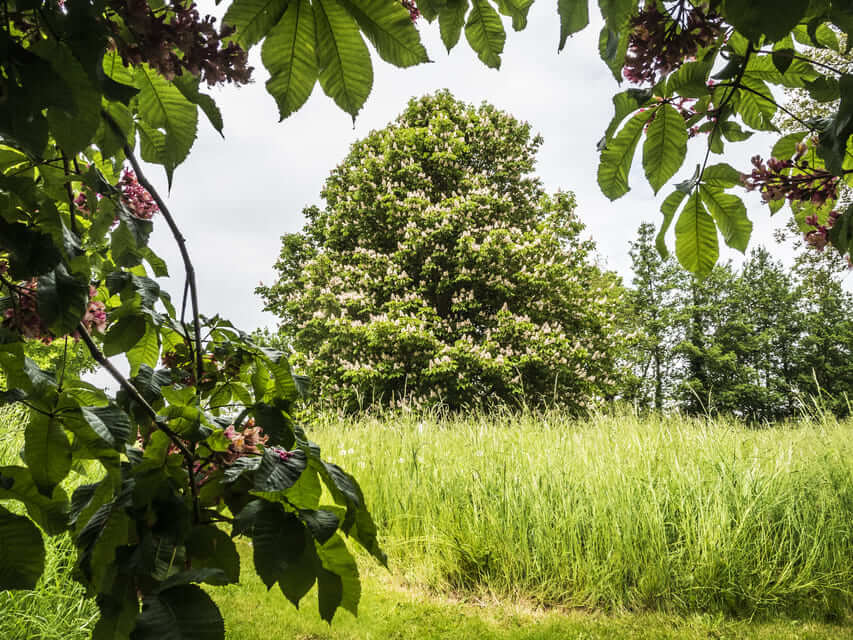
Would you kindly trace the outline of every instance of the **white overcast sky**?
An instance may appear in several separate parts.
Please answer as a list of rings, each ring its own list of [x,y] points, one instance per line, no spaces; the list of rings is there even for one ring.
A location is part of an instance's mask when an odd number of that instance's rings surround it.
[[[562,53],[557,54],[558,25],[554,0],[541,0],[532,6],[528,28],[515,33],[505,21],[508,34],[501,70],[494,71],[481,64],[463,37],[450,55],[439,41],[437,24],[417,23],[433,63],[401,70],[384,63],[374,54],[374,88],[355,124],[317,87],[301,111],[279,124],[276,106],[263,87],[267,76],[254,51],[255,83],[241,88],[226,87],[213,92],[226,120],[223,140],[202,116],[197,140],[188,160],[177,169],[168,203],[183,230],[197,270],[202,313],[219,313],[247,331],[262,326],[275,327],[275,317],[261,311],[262,304],[252,291],[259,282],[271,283],[282,233],[299,231],[303,224],[302,208],[320,202],[319,191],[330,170],[342,161],[352,143],[397,117],[411,97],[447,88],[459,99],[478,104],[485,100],[525,121],[544,137],[536,171],[549,191],[568,190],[576,193],[579,213],[607,265],[630,280],[628,244],[642,220],[660,223],[659,204],[671,189],[668,185],[656,198],[641,174],[639,150],[631,180],[632,192],[612,204],[600,193],[596,183],[597,143],[612,115],[611,96],[621,89],[597,55],[598,23],[570,39]],[[167,260],[174,278],[164,284],[177,303],[183,285],[180,259],[165,225],[156,221],[152,247]],[[771,229],[783,223],[784,211],[772,220],[756,198],[747,200],[755,227],[752,243],[772,244]],[[740,144],[726,160],[744,170],[752,153],[767,154],[769,143],[760,140],[756,145]],[[149,175],[158,184],[165,184],[162,168],[149,167]],[[675,182],[690,176],[696,160],[685,165]],[[721,258],[737,257],[735,252],[723,248]]]

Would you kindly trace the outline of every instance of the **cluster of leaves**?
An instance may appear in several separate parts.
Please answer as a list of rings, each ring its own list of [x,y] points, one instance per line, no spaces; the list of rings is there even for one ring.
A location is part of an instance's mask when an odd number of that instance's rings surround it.
[[[175,218],[142,171],[138,157],[164,166],[170,183],[176,167],[186,158],[195,138],[200,109],[221,132],[222,120],[213,99],[199,91],[201,81],[246,80],[245,55],[236,43],[223,41],[232,30],[213,32],[212,19],[201,18],[189,2],[158,5],[133,2],[9,2],[0,31],[2,92],[0,112],[0,403],[18,402],[27,407],[21,463],[0,468],[0,589],[34,589],[44,566],[43,535],[70,534],[78,551],[74,572],[101,609],[94,638],[224,638],[223,617],[198,583],[225,584],[238,580],[239,558],[233,537],[251,538],[256,570],[270,588],[275,584],[295,604],[316,584],[321,615],[329,621],[340,606],[355,613],[359,598],[358,570],[342,536],[350,537],[384,563],[375,528],[355,478],[325,460],[292,416],[303,381],[294,377],[282,353],[264,349],[223,319],[200,316],[193,264]],[[147,244],[154,225],[167,225],[181,250],[186,284],[180,312],[158,282],[168,268]],[[79,342],[117,382],[120,391],[112,395],[81,380],[73,356]],[[89,482],[68,495],[64,488],[67,475],[89,469]],[[62,357],[39,358],[41,365],[28,357],[52,341],[61,346]],[[126,357],[131,375],[125,377],[108,358]]]
[[[773,214],[788,202],[804,234],[823,227],[826,241],[845,255],[853,242],[853,210],[836,214],[830,226],[828,218],[837,198],[837,183],[852,180],[848,140],[851,132],[850,113],[853,103],[853,77],[805,54],[816,49],[841,50],[837,33],[853,26],[853,13],[845,4],[825,2],[700,2],[677,0],[673,2],[651,2],[638,14],[622,21],[628,28],[609,60],[615,73],[619,68],[630,81],[648,86],[628,89],[614,96],[615,115],[600,143],[601,155],[597,179],[604,194],[614,200],[629,191],[628,178],[637,146],[643,137],[643,170],[655,193],[674,177],[686,159],[688,138],[696,131],[707,135],[705,158],[689,178],[677,183],[660,208],[665,217],[658,238],[658,249],[666,256],[665,233],[675,219],[675,251],[681,265],[700,276],[708,275],[719,257],[718,231],[727,245],[744,252],[753,228],[741,197],[728,190],[741,186],[760,189]],[[787,110],[776,102],[773,87],[806,90],[816,101],[839,101],[838,112],[825,119],[794,118],[798,128],[776,141],[767,164],[757,157],[754,168],[742,173],[725,163],[709,164],[710,154],[724,154],[726,142],[746,141],[756,130],[777,132],[776,117]],[[688,118],[676,107],[685,97],[694,100]]]
[[[853,296],[843,290],[838,273],[827,264],[810,264],[817,256],[811,252],[801,255],[794,269],[786,269],[763,248],[754,249],[738,271],[728,265],[717,265],[706,279],[694,280],[670,258],[662,261],[654,247],[654,225],[642,224],[631,252],[635,274],[631,295],[636,334],[631,353],[636,378],[622,394],[642,408],[674,408],[687,413],[726,413],[760,423],[794,418],[811,404],[810,397],[822,397],[822,405],[840,416],[849,415],[849,390],[853,381],[850,350],[853,343]]]
[[[304,210],[309,222],[302,233],[284,235],[276,284],[258,289],[268,308],[283,319],[281,331],[289,338],[319,397],[351,410],[375,403],[402,401],[456,408],[492,401],[505,403],[559,401],[576,412],[613,393],[617,384],[616,357],[624,337],[617,324],[623,290],[615,275],[599,270],[592,261],[593,243],[581,239],[583,227],[576,216],[573,196],[563,193],[547,196],[539,180],[531,175],[541,138],[531,136],[529,126],[487,104],[475,109],[442,92],[412,101],[394,123],[354,144],[347,158],[333,171],[322,192],[327,206]]]

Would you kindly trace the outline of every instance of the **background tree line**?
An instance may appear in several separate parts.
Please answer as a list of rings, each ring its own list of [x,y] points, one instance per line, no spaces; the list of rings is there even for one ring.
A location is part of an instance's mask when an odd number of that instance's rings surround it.
[[[556,404],[578,413],[613,399],[627,400],[640,409],[732,414],[750,421],[777,421],[796,415],[815,397],[837,415],[849,414],[848,393],[853,376],[853,298],[840,285],[848,263],[836,252],[809,251],[800,240],[796,265],[789,272],[763,248],[754,248],[738,271],[730,263],[714,267],[705,278],[684,271],[674,257],[660,257],[654,224],[642,224],[631,247],[634,276],[630,288],[601,266],[592,238],[585,238],[572,194],[547,195],[532,171],[541,139],[525,124],[487,104],[474,108],[443,92],[413,100],[396,122],[358,142],[331,175],[322,192],[325,207],[307,207],[304,232],[283,236],[275,283],[257,288],[267,308],[281,318],[278,335],[258,335],[262,343],[294,351],[293,364],[310,378],[315,397],[350,412],[376,405],[437,405],[454,410],[493,404],[536,406]],[[782,235],[803,237],[793,223]]]
[[[672,257],[663,260],[654,247],[654,225],[643,223],[630,249],[634,274],[630,295],[637,332],[629,357],[631,370],[624,396],[640,408],[659,409],[675,408],[688,413],[730,413],[752,421],[775,421],[794,416],[819,396],[822,406],[839,415],[850,414],[849,390],[853,381],[853,296],[842,287],[842,275],[837,262],[829,261],[814,252],[802,252],[789,271],[763,247],[753,248],[739,270],[730,263],[716,266],[706,279],[697,279],[680,269]]]

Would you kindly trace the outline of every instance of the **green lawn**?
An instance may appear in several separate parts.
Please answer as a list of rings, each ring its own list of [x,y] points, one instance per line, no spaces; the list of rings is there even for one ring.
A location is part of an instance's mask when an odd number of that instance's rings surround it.
[[[545,610],[494,599],[466,602],[429,593],[421,588],[403,584],[400,577],[370,566],[362,573],[363,591],[358,618],[339,610],[331,626],[320,619],[314,593],[308,595],[297,611],[275,587],[269,592],[252,570],[251,549],[243,544],[241,551],[243,562],[240,585],[207,589],[225,614],[227,637],[234,640],[271,640],[278,638],[301,640],[542,640],[669,639],[673,640],[750,639],[760,640],[813,639],[838,640],[853,639],[853,625],[792,620],[755,621],[726,619],[722,616],[696,615],[679,616],[656,613],[608,615],[578,610],[558,609]],[[369,565],[369,559],[363,556],[360,565]]]

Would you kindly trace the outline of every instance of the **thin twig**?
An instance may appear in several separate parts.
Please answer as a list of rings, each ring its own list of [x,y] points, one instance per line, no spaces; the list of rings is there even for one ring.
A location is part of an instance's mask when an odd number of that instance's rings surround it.
[[[133,167],[137,180],[149,193],[153,197],[169,227],[181,254],[189,287],[193,316],[193,324],[195,335],[196,380],[200,380],[203,373],[203,362],[201,344],[200,318],[198,306],[198,298],[195,271],[186,246],[186,242],[165,202],[154,187],[146,177],[131,147],[125,142],[123,148],[125,155]],[[124,134],[119,126],[108,113],[102,110],[102,116],[120,138],[124,140]]]
[[[69,204],[70,226],[72,232],[76,235],[77,233],[77,229],[74,196],[70,176],[70,166],[66,154],[62,151],[62,159],[64,171],[66,179],[65,185],[68,197]]]
[[[136,403],[140,405],[153,421],[156,427],[166,435],[178,449],[184,457],[188,473],[190,489],[193,499],[196,522],[200,521],[200,505],[198,495],[198,488],[196,484],[194,466],[195,460],[194,455],[187,447],[177,434],[168,427],[165,422],[145,399],[131,382],[107,359],[94,342],[84,324],[81,321],[78,325],[77,331],[94,359],[111,375]]]
[[[696,184],[700,184],[710,156],[713,139],[719,126],[720,118],[727,103],[731,100],[745,73],[752,50],[752,44],[749,42],[745,55],[743,64],[734,82],[731,86],[731,90],[722,98],[720,105],[716,110],[717,117],[714,123],[712,130],[709,135],[707,148],[700,172]]]

